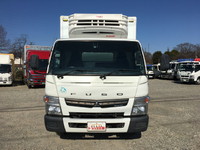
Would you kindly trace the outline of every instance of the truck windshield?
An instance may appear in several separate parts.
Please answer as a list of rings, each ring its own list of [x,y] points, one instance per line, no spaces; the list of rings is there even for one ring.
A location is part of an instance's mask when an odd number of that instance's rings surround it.
[[[0,64],[0,73],[7,73],[11,72],[11,65],[5,64]]]
[[[172,64],[170,64],[170,69],[175,69],[176,64],[174,63]]]
[[[200,71],[200,65],[196,65],[195,68],[195,72]]]
[[[45,71],[47,70],[48,63],[48,59],[39,59],[39,64],[37,69],[33,68],[30,69],[34,70]]]
[[[47,70],[48,63],[48,59],[39,59],[39,66],[38,70],[43,70],[41,71],[46,70]]]
[[[134,76],[139,75],[145,75],[145,70],[144,61],[140,46],[138,42],[120,41],[62,41],[58,41],[55,45],[53,52],[48,74],[59,75],[100,75],[104,74],[117,76],[124,75]]]
[[[179,71],[191,71],[191,73],[194,69],[194,65],[181,64],[179,69],[181,70]]]
[[[149,71],[153,71],[153,66],[147,65],[147,70]]]

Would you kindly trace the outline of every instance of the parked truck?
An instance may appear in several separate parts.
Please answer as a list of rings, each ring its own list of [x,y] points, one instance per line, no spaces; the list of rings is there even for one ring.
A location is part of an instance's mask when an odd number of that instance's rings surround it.
[[[155,77],[155,73],[154,68],[152,64],[148,64],[147,67],[147,74],[148,78],[150,78],[154,79]]]
[[[30,88],[37,86],[45,85],[45,79],[48,62],[50,54],[51,47],[47,46],[29,45],[25,45],[24,48],[24,81],[26,85]],[[31,62],[35,59],[33,58],[37,58],[38,61],[33,63]],[[37,64],[37,68],[36,66]]]
[[[194,59],[178,59],[177,62],[178,62],[176,66],[175,71],[176,79],[179,80],[180,80],[181,76],[180,78],[181,74],[181,73],[183,70],[181,72],[181,69],[183,65],[186,65],[193,64],[191,65],[195,64],[199,64],[199,61],[194,61]]]
[[[15,55],[11,54],[0,53],[0,85],[12,85],[13,83],[13,78],[14,62],[14,56]]]
[[[184,83],[193,83],[200,84],[200,62],[198,61],[192,61],[194,62],[180,64],[179,69],[179,71],[180,81]]]
[[[130,17],[120,14],[72,14],[74,15],[60,17],[60,39],[56,40],[53,47],[49,65],[47,70],[45,92],[44,100],[46,108],[45,125],[47,130],[59,133],[126,133],[140,133],[147,130],[149,118],[148,115],[148,104],[149,100],[148,91],[148,84],[147,71],[144,57],[140,42],[136,38],[136,17]]]

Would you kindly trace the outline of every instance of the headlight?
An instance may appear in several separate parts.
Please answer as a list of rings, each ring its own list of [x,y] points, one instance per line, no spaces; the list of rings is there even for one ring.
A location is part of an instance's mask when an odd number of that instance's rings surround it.
[[[149,99],[151,99],[147,96],[143,97],[137,97],[135,98],[133,107],[132,111],[132,115],[143,115],[147,114],[148,108]]]
[[[58,97],[48,96],[44,96],[44,100],[46,109],[46,113],[48,114],[55,115],[61,115],[62,114],[60,105],[59,100],[59,98]]]
[[[12,81],[12,77],[10,75],[8,78],[8,81]]]

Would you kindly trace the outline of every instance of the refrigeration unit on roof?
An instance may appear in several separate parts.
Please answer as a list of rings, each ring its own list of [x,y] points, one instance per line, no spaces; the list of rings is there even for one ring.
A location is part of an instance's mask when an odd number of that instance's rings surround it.
[[[61,29],[60,38],[123,38],[127,39],[128,38],[132,39],[136,39],[136,17],[128,17],[121,14],[72,14],[74,15],[66,16],[61,16],[60,19],[60,25]]]

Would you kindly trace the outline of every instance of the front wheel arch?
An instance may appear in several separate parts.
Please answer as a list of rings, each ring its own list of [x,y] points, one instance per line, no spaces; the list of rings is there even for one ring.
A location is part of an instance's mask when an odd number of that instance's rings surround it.
[[[196,84],[200,85],[200,77],[198,77],[196,81]]]

